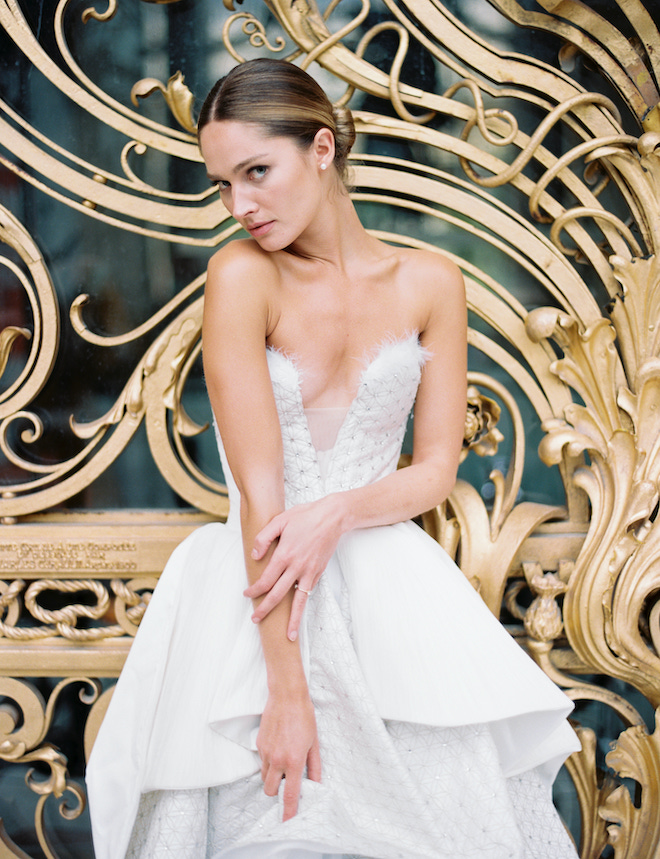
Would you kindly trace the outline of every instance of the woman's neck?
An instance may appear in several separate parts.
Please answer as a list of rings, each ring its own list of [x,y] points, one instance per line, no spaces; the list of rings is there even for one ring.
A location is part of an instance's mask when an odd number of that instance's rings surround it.
[[[352,201],[347,193],[342,190],[331,196],[319,212],[313,224],[285,250],[290,253],[300,257],[327,262],[342,270],[349,266],[351,261],[362,256],[366,247],[375,241],[366,231],[359,220]]]

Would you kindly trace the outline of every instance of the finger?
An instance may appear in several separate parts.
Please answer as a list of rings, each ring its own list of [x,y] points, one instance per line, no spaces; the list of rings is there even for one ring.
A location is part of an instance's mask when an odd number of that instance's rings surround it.
[[[282,569],[278,575],[273,567],[273,574],[266,575],[266,571],[256,580],[243,591],[244,596],[254,599],[268,593],[278,580],[284,570]]]
[[[255,537],[251,554],[253,559],[258,560],[263,558],[272,542],[278,538],[281,534],[283,529],[283,523],[278,515],[273,518]]]
[[[283,822],[295,816],[297,812],[302,780],[302,768],[287,771],[284,784],[283,801],[284,807]]]
[[[256,744],[261,763],[261,778],[264,783],[268,774],[269,764],[268,757],[262,752],[259,734],[257,737]]]
[[[297,639],[300,625],[308,597],[307,593],[299,588],[297,588],[294,595],[291,608],[289,622],[287,631],[287,635],[290,641],[294,641]]]
[[[269,592],[280,578],[287,568],[287,561],[275,554],[269,561],[259,577],[243,591],[244,595],[254,599]]]
[[[321,782],[322,767],[318,738],[317,738],[309,751],[307,761],[307,775],[308,779],[318,782]]]
[[[256,623],[260,622],[265,617],[280,603],[289,592],[293,586],[295,579],[293,574],[287,574],[286,576],[282,576],[256,608],[252,616],[252,620]]]
[[[264,783],[264,791],[267,796],[277,796],[281,783],[283,775],[282,770],[271,765],[268,769]]]

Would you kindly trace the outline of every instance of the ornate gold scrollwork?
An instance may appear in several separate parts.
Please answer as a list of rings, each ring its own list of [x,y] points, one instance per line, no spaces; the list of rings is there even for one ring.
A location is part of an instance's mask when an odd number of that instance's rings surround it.
[[[249,38],[249,44],[254,47],[266,47],[272,52],[277,52],[282,51],[285,45],[285,41],[282,37],[278,37],[274,45],[269,42],[263,24],[250,13],[238,12],[228,18],[223,27],[223,42],[231,56],[238,62],[243,62],[244,58],[237,52],[233,46],[230,34],[231,27],[236,21],[243,20],[242,31]]]
[[[660,842],[660,824],[650,805],[646,803],[637,808],[627,789],[622,785],[608,795],[601,814],[609,823],[608,830],[609,841],[616,847],[621,847],[620,855],[628,857],[647,855],[651,856]],[[638,725],[629,728],[620,735],[615,747],[607,756],[607,763],[623,777],[632,779],[647,793],[660,781],[660,731],[657,726],[656,713],[656,730],[650,735],[644,726]]]
[[[469,386],[467,393],[467,413],[465,427],[463,448],[460,459],[464,459],[469,450],[474,450],[479,456],[489,456],[497,452],[498,444],[505,439],[497,426],[501,411],[499,405],[493,400],[481,394],[475,386]]]
[[[179,71],[168,80],[166,87],[160,81],[153,79],[144,79],[136,83],[131,90],[131,100],[136,107],[138,103],[138,98],[144,98],[156,91],[160,91],[174,116],[182,127],[191,133],[195,133],[196,125],[192,112],[194,96],[184,83],[184,77]]]
[[[28,340],[31,338],[31,332],[27,329],[14,326],[8,326],[0,332],[0,378],[4,372],[9,358],[12,345],[17,338],[21,336]]]
[[[6,515],[21,515],[53,505],[77,492],[98,476],[126,446],[144,418],[154,455],[164,476],[175,483],[177,492],[198,505],[221,516],[226,515],[226,497],[221,487],[201,472],[187,456],[177,438],[196,434],[204,429],[189,418],[181,402],[181,393],[191,365],[190,359],[198,353],[202,303],[198,300],[177,317],[152,344],[126,384],[120,396],[107,413],[94,421],[82,424],[71,418],[71,427],[76,436],[86,442],[80,453],[65,462],[47,466],[29,462],[12,450],[8,440],[8,431],[12,421],[22,418],[31,420],[34,428],[30,435],[23,434],[24,442],[36,441],[42,435],[42,425],[38,418],[26,412],[17,412],[0,424],[0,447],[10,461],[29,472],[43,475],[25,484],[17,484],[7,487],[12,495],[0,500],[0,513],[7,507]],[[191,286],[137,331],[123,337],[115,338],[114,342],[128,342],[151,328],[167,316],[189,295],[199,289],[203,279],[198,278]],[[84,338],[97,343],[104,341],[86,330],[80,311],[87,297],[81,296],[72,307],[73,324]],[[172,429],[174,449],[169,442],[167,412],[173,414]]]
[[[7,387],[0,391],[0,420],[9,418],[30,403],[44,386],[54,363],[59,343],[59,316],[55,290],[41,254],[35,242],[15,216],[0,204],[0,243],[5,244],[16,253],[21,262],[21,266],[6,256],[0,257],[0,265],[11,273],[24,292],[29,303],[33,321],[33,330],[14,326],[5,327],[0,332],[0,365],[4,374],[12,346],[19,336],[31,342],[30,352],[18,377]]]
[[[582,333],[572,318],[556,313],[552,332],[547,332],[561,344],[566,357],[554,363],[555,372],[578,393],[585,405],[576,403],[565,409],[565,420],[554,420],[546,426],[547,434],[539,452],[547,463],[559,461],[566,447],[572,456],[587,450],[591,463],[576,473],[575,480],[585,490],[592,504],[592,521],[563,607],[572,646],[587,664],[607,666],[609,673],[635,685],[657,706],[660,701],[660,664],[657,654],[652,653],[638,631],[629,627],[630,612],[639,618],[644,604],[658,589],[657,574],[645,543],[649,539],[653,558],[657,531],[653,528],[654,512],[658,499],[657,481],[660,464],[658,453],[657,401],[660,364],[655,357],[647,359],[627,385],[614,343],[615,330],[604,320]],[[528,326],[531,336],[538,336],[541,318],[549,322],[550,314],[544,310],[531,313]],[[593,624],[593,612],[603,612],[603,623]]]
[[[57,855],[49,838],[44,816],[45,804],[52,797],[60,799],[59,812],[64,819],[73,820],[79,817],[85,808],[85,795],[81,786],[69,778],[66,758],[51,744],[45,741],[54,719],[57,704],[63,689],[75,683],[84,684],[78,695],[83,703],[90,705],[99,697],[100,683],[86,678],[68,678],[59,682],[53,689],[46,702],[35,687],[24,681],[5,677],[0,679],[0,694],[4,702],[0,707],[0,760],[21,766],[38,762],[49,771],[47,777],[37,776],[33,768],[28,770],[25,778],[28,788],[39,797],[35,811],[35,828],[40,847],[49,859],[56,859]],[[26,855],[16,850],[16,846],[7,835],[0,835],[11,856]],[[73,805],[68,798],[67,794],[73,797]]]
[[[97,21],[106,21],[111,19],[116,14],[117,8],[117,0],[107,0],[107,8],[105,12],[98,12],[95,7],[87,7],[82,13],[81,18],[84,24],[93,19]]]
[[[97,621],[109,613],[110,605],[110,595],[107,588],[100,582],[94,579],[62,580],[37,580],[26,587],[26,583],[18,579],[10,583],[0,582],[1,589],[0,606],[7,614],[7,619],[0,622],[0,637],[14,640],[29,641],[60,636],[71,641],[97,641],[122,635],[135,635],[156,583],[156,579],[136,579],[125,582],[120,579],[113,579],[110,583],[110,590],[115,598],[112,613],[117,619],[118,623],[97,625],[78,628],[78,619],[85,618]],[[70,604],[56,610],[43,608],[39,603],[39,595],[49,591],[70,594],[88,591],[94,595],[97,603],[93,606],[82,604]],[[22,626],[17,623],[21,617],[21,607],[20,596],[31,619],[38,621],[42,626]]]
[[[352,103],[362,150],[353,163],[355,197],[366,213],[391,213],[372,231],[384,240],[451,252],[466,274],[472,355],[486,367],[471,370],[465,450],[488,462],[489,498],[462,478],[445,506],[424,516],[425,527],[456,557],[495,615],[506,609],[514,632],[540,665],[579,705],[611,712],[623,726],[604,761],[597,752],[605,737],[578,725],[583,750],[567,763],[580,806],[582,859],[599,859],[607,847],[618,859],[656,856],[660,839],[660,749],[649,711],[660,707],[660,531],[657,520],[660,478],[660,107],[660,34],[649,7],[638,0],[620,0],[611,21],[583,3],[489,1],[513,27],[532,27],[556,40],[561,68],[522,53],[504,53],[471,28],[467,7],[453,12],[437,0],[383,0],[382,4],[267,0],[268,22],[226,0],[219,49],[238,61],[263,49],[342,81],[340,103]],[[66,302],[70,319],[60,323],[56,290],[39,244],[9,207],[0,207],[0,241],[10,249],[0,264],[26,300],[29,320],[0,329],[0,450],[12,475],[0,494],[0,570],[0,650],[9,673],[36,676],[35,655],[46,676],[65,676],[44,702],[36,686],[12,676],[0,680],[0,759],[14,767],[39,762],[49,775],[29,777],[28,789],[38,796],[34,827],[43,853],[55,859],[57,852],[46,830],[44,804],[71,794],[72,806],[60,805],[60,817],[79,817],[84,801],[61,752],[46,743],[57,701],[74,676],[116,676],[163,560],[140,556],[136,541],[124,558],[116,541],[107,558],[97,560],[95,540],[22,537],[59,523],[28,518],[66,501],[97,480],[145,425],[150,454],[162,476],[189,504],[218,516],[227,513],[224,489],[195,463],[185,442],[206,430],[184,407],[184,391],[199,352],[203,275],[196,271],[177,295],[131,329],[109,337],[86,321],[93,288]],[[117,0],[80,7],[70,0],[55,0],[50,55],[29,23],[25,2],[0,3],[0,22],[24,59],[116,140],[116,170],[69,151],[5,100],[0,101],[0,164],[18,181],[99,225],[174,247],[213,248],[237,232],[212,190],[173,192],[142,169],[154,152],[186,164],[198,162],[191,91],[180,74],[136,78],[123,97],[111,94],[78,63],[67,16],[80,16],[86,35],[115,25],[123,6]],[[76,450],[55,463],[30,456],[47,433],[36,404],[53,373],[63,323],[68,335],[109,353],[149,337],[114,398],[89,419],[72,415],[68,431]],[[539,460],[559,470],[564,497],[550,504],[527,496],[531,424],[541,422]],[[641,133],[624,130],[610,86],[593,78],[587,93],[570,67],[581,54],[608,80]],[[85,679],[90,712],[84,737],[88,751],[111,693]],[[431,58],[436,83],[410,82],[405,64],[413,45]],[[169,127],[144,115],[138,101],[159,91],[176,122]],[[393,38],[392,56],[385,69],[370,60],[385,34]],[[0,828],[0,855],[21,856],[20,848]],[[167,0],[144,0],[140,12],[164,14]],[[107,528],[151,528],[136,516]],[[387,155],[367,145],[373,139],[393,144]],[[371,98],[369,111],[359,109],[362,96]]]
[[[32,641],[60,636],[68,640],[79,642],[99,641],[108,638],[135,634],[156,583],[155,579],[144,578],[127,581],[113,579],[108,586],[115,599],[111,614],[118,620],[113,624],[106,623],[78,628],[78,620],[84,618],[98,621],[110,613],[110,594],[107,587],[98,580],[36,580],[28,586],[20,579],[10,583],[0,582],[0,607],[6,614],[6,620],[0,620],[0,637],[12,640]],[[40,595],[50,590],[65,594],[91,592],[96,600],[96,605],[70,604],[55,610],[42,607],[39,602]],[[27,613],[32,621],[36,620],[40,625],[19,625],[17,621],[22,620],[21,598]]]
[[[514,22],[525,27],[532,27],[558,34],[566,43],[559,55],[564,66],[570,69],[574,55],[579,52],[590,58],[613,82],[621,92],[626,102],[635,112],[640,122],[651,130],[657,130],[659,98],[657,80],[658,67],[655,48],[659,35],[656,20],[639,0],[632,0],[619,4],[624,8],[628,21],[644,49],[638,47],[601,14],[574,0],[562,4],[561,11],[555,2],[542,2],[538,4],[552,14],[524,10],[516,0],[497,0],[496,6]]]

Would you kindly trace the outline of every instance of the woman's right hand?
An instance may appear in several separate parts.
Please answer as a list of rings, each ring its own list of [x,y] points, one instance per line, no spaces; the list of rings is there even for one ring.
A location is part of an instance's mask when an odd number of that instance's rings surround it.
[[[244,590],[245,595],[254,599],[264,597],[256,607],[252,617],[253,622],[261,622],[291,591],[295,584],[299,588],[294,592],[287,630],[288,639],[294,642],[297,638],[307,596],[315,587],[333,555],[344,529],[342,525],[343,516],[342,493],[333,493],[315,501],[296,505],[274,516],[255,537],[251,556],[253,560],[262,560],[272,546],[272,554],[260,573],[260,577]]]
[[[262,762],[261,773],[266,795],[277,796],[283,778],[285,778],[283,800],[284,806],[283,821],[293,818],[297,812],[303,776],[306,768],[308,779],[321,782],[321,764],[314,708],[306,689],[300,693],[280,692],[270,692],[262,717],[257,738],[257,746]]]

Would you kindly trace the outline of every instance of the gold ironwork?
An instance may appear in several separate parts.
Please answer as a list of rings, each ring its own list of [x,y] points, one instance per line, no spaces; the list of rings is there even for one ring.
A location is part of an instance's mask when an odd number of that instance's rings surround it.
[[[164,98],[173,115],[182,127],[194,134],[197,126],[192,114],[193,100],[193,95],[185,84],[183,75],[179,71],[168,80],[166,87],[157,79],[144,79],[135,84],[131,91],[131,102],[138,107],[138,99],[146,97],[156,91],[162,92]]]
[[[596,859],[609,847],[616,859],[660,857],[660,754],[654,713],[660,705],[660,539],[657,517],[660,479],[660,35],[649,2],[618,0],[611,20],[577,0],[520,5],[516,0],[488,0],[514,33],[530,27],[556,41],[559,66],[499,49],[438,0],[332,0],[322,9],[314,1],[264,0],[264,8],[239,11],[226,0],[218,52],[236,62],[257,52],[287,56],[335,87],[337,102],[353,105],[360,143],[352,166],[355,199],[365,212],[389,213],[372,232],[385,240],[434,249],[436,242],[460,264],[466,276],[472,356],[464,458],[493,463],[486,481],[491,497],[463,478],[445,505],[423,516],[425,526],[454,556],[496,616],[505,608],[512,632],[550,676],[574,699],[582,750],[566,764],[580,808],[580,856]],[[38,235],[33,235],[6,200],[0,206],[1,268],[24,298],[31,324],[2,324],[0,331],[0,449],[9,475],[0,493],[0,756],[7,769],[38,763],[45,775],[27,774],[27,789],[34,797],[34,838],[50,859],[65,859],[67,853],[49,834],[45,806],[58,803],[62,821],[78,819],[84,806],[84,790],[70,775],[65,754],[47,739],[67,689],[78,684],[87,716],[84,743],[88,752],[111,693],[97,679],[117,676],[166,556],[195,525],[226,514],[225,488],[194,461],[184,441],[212,431],[187,413],[183,398],[199,351],[204,264],[181,290],[134,328],[109,336],[87,321],[89,296],[67,299],[68,316],[61,320],[57,290]],[[115,167],[70,150],[7,98],[0,99],[0,166],[26,187],[102,228],[180,248],[213,249],[238,231],[211,188],[178,193],[143,167],[153,153],[183,164],[199,165],[191,91],[178,71],[165,82],[146,69],[119,98],[81,68],[71,22],[98,36],[120,19],[127,0],[81,3],[52,0],[51,54],[30,25],[27,0],[0,0],[0,23],[19,55],[113,139]],[[107,352],[148,341],[112,402],[91,417],[70,416],[68,454],[50,460],[31,454],[52,430],[42,419],[38,400],[56,371],[63,329],[76,340]],[[156,468],[178,495],[200,512],[48,513],[95,483],[131,444],[142,425]],[[525,497],[525,475],[535,457],[525,434],[530,414],[542,426],[537,467],[560,472],[563,497],[552,504]],[[613,714],[622,727],[601,736],[579,722],[585,704]],[[413,49],[427,56],[438,83],[412,82],[407,62]],[[27,856],[5,824],[0,830],[0,858]],[[388,35],[396,42],[387,69],[371,62],[374,48]],[[578,81],[581,56],[601,73],[587,92]],[[179,0],[145,0],[136,7],[144,14],[162,14]],[[509,286],[513,279],[534,292],[533,309]],[[369,140],[387,140],[393,149],[381,155]],[[615,741],[604,761],[597,754],[603,739]]]

